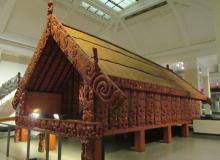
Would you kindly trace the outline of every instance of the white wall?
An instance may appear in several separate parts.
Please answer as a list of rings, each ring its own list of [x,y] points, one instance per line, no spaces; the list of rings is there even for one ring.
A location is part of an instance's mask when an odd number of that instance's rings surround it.
[[[21,64],[5,61],[0,61],[0,85],[14,76],[19,72],[21,72],[22,76],[24,73],[27,65]]]

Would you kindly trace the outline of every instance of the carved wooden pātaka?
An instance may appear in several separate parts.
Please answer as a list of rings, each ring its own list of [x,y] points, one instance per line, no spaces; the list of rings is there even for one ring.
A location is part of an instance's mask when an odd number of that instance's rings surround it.
[[[61,24],[52,13],[53,9],[53,2],[48,2],[48,19],[45,30],[42,35],[31,61],[24,75],[20,81],[13,103],[13,107],[18,111],[16,119],[17,126],[31,128],[35,127],[49,130],[68,137],[79,138],[82,144],[82,160],[91,160],[96,158],[94,144],[106,135],[112,135],[122,133],[142,131],[147,129],[179,124],[186,124],[191,123],[192,119],[200,118],[199,107],[200,101],[206,102],[208,99],[184,80],[171,71],[135,54],[108,42],[76,29]],[[52,115],[56,113],[64,116],[59,121],[49,117],[34,119],[28,115],[36,108],[48,115]],[[137,138],[144,134],[137,134]]]

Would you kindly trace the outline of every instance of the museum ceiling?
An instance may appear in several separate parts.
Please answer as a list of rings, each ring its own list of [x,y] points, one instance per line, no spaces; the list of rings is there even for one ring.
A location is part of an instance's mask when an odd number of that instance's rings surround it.
[[[54,0],[55,6],[55,10],[54,14],[64,23],[110,41],[139,54],[157,61],[161,56],[165,60],[163,57],[176,56],[181,56],[185,50],[191,55],[191,51],[195,48],[205,52],[204,55],[209,54],[215,54],[215,38],[212,11],[208,1],[204,0],[131,0]],[[0,48],[31,56],[46,22],[46,16],[47,0],[0,0]]]

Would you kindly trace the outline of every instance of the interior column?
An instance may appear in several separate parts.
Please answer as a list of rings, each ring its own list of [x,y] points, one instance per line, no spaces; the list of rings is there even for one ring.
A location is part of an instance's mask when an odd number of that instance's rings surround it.
[[[203,86],[204,94],[208,97],[210,98],[211,97],[210,88],[209,74],[209,70],[207,68],[203,68],[202,73]],[[205,113],[205,114],[209,115],[212,114],[211,107],[209,104],[202,104],[204,105]]]

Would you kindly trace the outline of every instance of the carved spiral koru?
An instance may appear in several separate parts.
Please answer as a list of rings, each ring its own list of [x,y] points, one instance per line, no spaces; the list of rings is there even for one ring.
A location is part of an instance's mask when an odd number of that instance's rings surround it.
[[[107,101],[111,100],[115,89],[114,88],[114,87],[106,77],[106,76],[99,74],[101,75],[99,75],[94,79],[93,84],[93,88],[95,92],[99,97],[100,98],[104,101]]]

